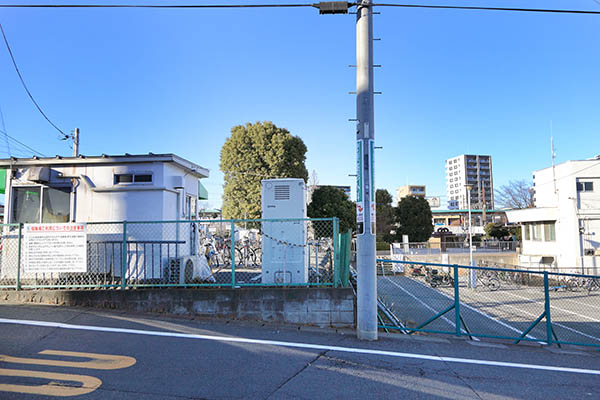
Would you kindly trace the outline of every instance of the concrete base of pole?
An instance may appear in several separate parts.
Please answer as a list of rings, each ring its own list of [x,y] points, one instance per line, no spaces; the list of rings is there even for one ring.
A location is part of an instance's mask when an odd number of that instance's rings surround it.
[[[378,340],[378,331],[359,331],[361,330],[357,331],[357,337],[359,340],[374,341]]]

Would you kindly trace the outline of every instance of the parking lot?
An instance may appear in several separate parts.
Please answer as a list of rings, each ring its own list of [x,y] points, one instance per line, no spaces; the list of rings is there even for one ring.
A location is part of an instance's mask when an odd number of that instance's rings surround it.
[[[495,291],[480,284],[475,288],[467,288],[466,277],[460,277],[459,285],[460,313],[469,331],[475,335],[512,338],[518,338],[545,312],[544,287],[501,282],[500,288]],[[454,304],[454,286],[446,286],[433,288],[421,277],[412,277],[400,275],[379,275],[378,280],[378,296],[394,313],[403,324],[409,328],[415,328]],[[549,292],[552,327],[557,339],[561,342],[600,346],[600,291],[570,291],[560,288]],[[427,325],[423,329],[456,333],[455,312],[451,311]],[[539,324],[528,333],[527,340],[545,342],[547,337],[546,320],[542,319]],[[463,326],[462,332],[467,333]]]

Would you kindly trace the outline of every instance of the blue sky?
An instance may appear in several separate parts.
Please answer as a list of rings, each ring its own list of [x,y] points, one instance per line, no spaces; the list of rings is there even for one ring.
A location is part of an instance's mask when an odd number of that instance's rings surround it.
[[[321,184],[354,185],[355,156],[354,111],[355,70],[347,66],[355,63],[355,17],[351,15],[319,16],[316,9],[220,10],[0,9],[0,19],[22,73],[32,93],[49,117],[64,131],[81,128],[81,153],[91,155],[133,153],[175,153],[212,170],[206,182],[211,206],[220,206],[222,175],[219,170],[219,152],[233,125],[269,120],[301,137],[308,147],[307,169],[316,172]],[[552,120],[558,162],[600,155],[600,16],[383,8],[375,19],[375,62],[384,66],[376,70],[375,87],[384,94],[376,97],[375,122],[376,145],[384,147],[376,157],[376,186],[391,191],[407,183],[427,185],[428,195],[445,195],[444,159],[465,153],[491,154],[496,188],[515,179],[530,179],[532,171],[550,165],[550,124]],[[8,134],[46,155],[69,155],[72,151],[37,111],[22,88],[4,45],[0,42],[0,105]],[[600,10],[600,5],[592,0],[441,1],[423,3]],[[13,156],[32,156],[30,152],[11,146]],[[0,135],[0,157],[8,156],[5,141]],[[125,3],[98,0],[92,3]],[[180,4],[204,3],[182,0]]]

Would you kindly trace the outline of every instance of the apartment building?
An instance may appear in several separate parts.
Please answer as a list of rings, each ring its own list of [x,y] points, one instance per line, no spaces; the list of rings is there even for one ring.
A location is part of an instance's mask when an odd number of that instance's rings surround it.
[[[396,193],[396,202],[398,202],[404,198],[410,196],[417,197],[421,197],[425,198],[426,194],[426,186],[422,185],[406,185],[397,188]]]
[[[459,156],[448,159],[445,164],[446,174],[446,186],[448,202],[456,201],[458,208],[463,209],[468,208],[468,194],[467,186],[471,186],[471,209],[494,209],[494,197],[492,167],[491,155],[468,155],[464,154]]]
[[[506,211],[509,222],[520,223],[522,227],[523,247],[519,260],[520,265],[527,268],[557,269],[563,272],[593,273],[597,274],[600,270],[600,196],[600,156],[591,159],[569,161],[534,172],[535,208]]]

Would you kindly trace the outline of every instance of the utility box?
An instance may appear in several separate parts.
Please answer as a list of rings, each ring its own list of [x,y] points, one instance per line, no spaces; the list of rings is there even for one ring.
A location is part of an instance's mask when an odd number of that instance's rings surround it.
[[[300,219],[296,221],[270,221],[262,222],[262,283],[275,284],[308,283],[307,234],[306,211],[306,187],[304,179],[286,178],[284,179],[276,179],[262,180],[261,200],[262,212],[262,219]]]

